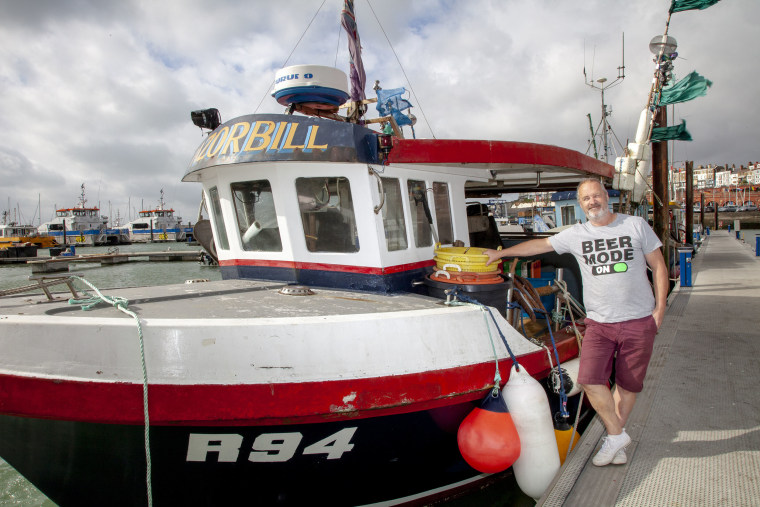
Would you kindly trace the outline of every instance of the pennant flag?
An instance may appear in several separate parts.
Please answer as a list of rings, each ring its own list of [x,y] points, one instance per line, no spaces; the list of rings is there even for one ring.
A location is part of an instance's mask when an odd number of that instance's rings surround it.
[[[686,129],[686,123],[683,119],[681,124],[668,127],[661,127],[653,128],[652,131],[651,141],[656,142],[674,140],[692,141],[691,135]]]
[[[361,46],[354,11],[354,0],[345,0],[344,4],[344,8],[341,15],[341,24],[347,33],[350,58],[350,64],[351,100],[356,101],[360,101],[366,98],[364,90],[366,81],[366,77],[361,55]]]
[[[714,5],[721,0],[673,0],[669,12],[671,13],[697,9],[702,10]]]
[[[688,75],[679,81],[671,86],[662,89],[661,97],[659,103],[661,105],[667,105],[689,101],[695,98],[706,95],[707,88],[712,86],[712,82],[699,74],[694,70]]]

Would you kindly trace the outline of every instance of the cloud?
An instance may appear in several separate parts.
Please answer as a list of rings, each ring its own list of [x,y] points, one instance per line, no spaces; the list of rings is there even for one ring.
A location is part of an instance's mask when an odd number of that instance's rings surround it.
[[[179,182],[202,136],[189,119],[191,110],[217,106],[225,121],[244,114],[282,112],[282,108],[269,95],[275,71],[285,64],[311,63],[347,69],[347,43],[338,23],[342,0],[328,0],[318,13],[319,1],[283,0],[275,3],[222,0],[212,3],[199,0],[125,0],[118,2],[40,0],[35,2],[5,2],[0,20],[0,128],[3,142],[0,199],[17,198],[25,208],[34,208],[40,194],[44,209],[75,204],[83,181],[90,200],[119,209],[122,218],[144,203],[155,203],[164,187],[168,204],[192,219],[197,211],[200,187]],[[375,79],[387,88],[403,86],[409,89],[419,137],[500,139],[546,143],[586,152],[590,135],[588,114],[595,128],[601,119],[601,92],[587,85],[604,76],[612,84],[622,63],[621,39],[625,32],[625,79],[604,92],[614,136],[624,143],[632,136],[645,103],[654,68],[647,42],[665,29],[668,0],[558,2],[554,0],[399,1],[357,0],[356,7],[370,97]],[[745,163],[758,158],[755,147],[760,121],[753,110],[760,70],[752,64],[760,46],[751,23],[760,16],[760,4],[755,0],[730,0],[701,11],[677,13],[671,18],[670,33],[678,39],[680,56],[675,63],[677,78],[695,69],[715,83],[706,96],[668,111],[675,122],[686,118],[694,142],[673,143],[671,152],[673,163]]]

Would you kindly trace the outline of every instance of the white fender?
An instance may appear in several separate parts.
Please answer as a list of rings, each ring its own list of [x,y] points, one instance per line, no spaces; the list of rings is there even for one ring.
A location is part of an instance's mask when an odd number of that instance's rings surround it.
[[[629,157],[617,157],[615,163],[615,171],[613,175],[612,188],[617,190],[630,191],[634,189],[634,175],[636,167],[636,160]]]
[[[540,498],[550,484],[560,467],[560,461],[548,399],[542,386],[522,366],[518,372],[513,365],[508,381],[503,390],[503,396],[511,415],[520,439],[521,449],[520,455],[513,465],[513,469],[517,483],[523,492],[534,499]]]
[[[578,375],[579,371],[580,359],[575,357],[574,359],[561,363],[561,367],[566,371],[573,383],[573,387],[566,393],[568,397],[573,396],[580,393],[581,389],[580,385],[578,383]]]
[[[651,160],[651,144],[630,143],[627,145],[628,151],[628,157],[629,157],[637,161],[646,160]]]
[[[649,128],[651,123],[650,114],[648,108],[644,108],[641,112],[637,129],[635,137],[635,143],[643,144],[647,142],[649,133]]]
[[[632,202],[642,202],[645,197],[648,187],[646,179],[649,173],[649,160],[643,160],[638,162],[634,179],[634,185],[632,195]]]

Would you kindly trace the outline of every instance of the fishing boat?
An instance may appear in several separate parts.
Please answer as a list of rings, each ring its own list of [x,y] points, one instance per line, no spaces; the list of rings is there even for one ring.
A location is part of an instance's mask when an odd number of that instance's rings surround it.
[[[119,234],[109,234],[107,226],[108,218],[100,215],[100,209],[96,207],[86,207],[85,187],[82,183],[79,201],[76,207],[56,209],[56,215],[51,221],[43,223],[38,227],[38,231],[41,236],[51,237],[60,245],[92,246],[119,243]]]
[[[0,250],[19,245],[30,245],[36,248],[50,248],[56,246],[55,242],[52,238],[39,235],[36,227],[32,225],[22,225],[10,220],[8,211],[3,211],[3,218],[0,227]]]
[[[221,123],[216,109],[192,112],[194,123],[210,131],[193,156],[182,180],[202,185],[222,281],[93,291],[86,311],[68,302],[27,295],[0,298],[0,456],[60,505],[224,505],[244,503],[262,505],[376,505],[419,504],[483,485],[496,476],[472,467],[458,444],[459,425],[497,388],[508,387],[516,366],[531,379],[546,381],[559,360],[563,364],[578,357],[577,328],[561,326],[552,334],[535,319],[526,324],[531,339],[515,329],[507,302],[518,281],[483,263],[482,248],[501,244],[494,221],[467,204],[468,197],[533,188],[573,188],[585,176],[612,177],[613,167],[574,151],[548,145],[503,141],[405,138],[398,120],[385,116],[386,129],[375,130],[357,117],[339,117],[335,101],[348,94],[347,78],[331,70],[325,83],[314,66],[283,69],[281,76],[308,75],[309,82],[274,91],[293,114],[248,114]],[[553,434],[549,459],[539,459],[528,475],[550,479],[560,466]],[[525,437],[519,460],[538,458]],[[541,390],[551,428],[548,404],[560,401]],[[352,18],[350,0],[343,14]]]
[[[164,193],[162,188],[158,206],[153,209],[140,211],[138,218],[127,223],[125,227],[129,242],[134,243],[159,242],[182,241],[186,240],[186,231],[182,224],[182,218],[174,215],[174,210],[165,206],[164,199]]]

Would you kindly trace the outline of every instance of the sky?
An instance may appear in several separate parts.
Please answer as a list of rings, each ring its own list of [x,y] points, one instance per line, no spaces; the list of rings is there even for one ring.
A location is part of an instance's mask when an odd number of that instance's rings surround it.
[[[217,107],[224,121],[250,113],[279,113],[284,110],[270,95],[276,71],[286,65],[311,64],[334,66],[348,73],[348,47],[339,22],[342,0],[215,1],[179,0],[0,0],[0,210],[11,210],[11,218],[34,225],[51,219],[56,208],[76,206],[84,183],[88,206],[99,206],[104,214],[125,222],[139,211],[158,205],[161,189],[166,203],[187,221],[196,222],[201,195],[200,184],[180,182],[204,134],[189,119],[192,110]],[[645,107],[654,69],[648,41],[664,32],[670,0],[355,0],[369,97],[376,79],[383,88],[405,87],[409,92],[417,137],[507,140],[550,144],[587,153],[591,136],[588,113],[595,130],[601,120],[600,78],[607,78],[604,100],[613,112],[608,118],[615,138],[624,143],[634,137],[640,111]],[[672,165],[742,164],[760,160],[760,117],[755,106],[760,84],[760,67],[755,63],[760,47],[755,20],[760,19],[758,0],[723,0],[707,10],[674,13],[668,33],[677,39],[679,56],[674,63],[676,81],[694,70],[714,82],[707,95],[667,110],[672,124],[685,120],[694,141],[670,143]],[[614,138],[609,163],[623,150]],[[623,37],[625,78],[613,85],[623,61]]]

